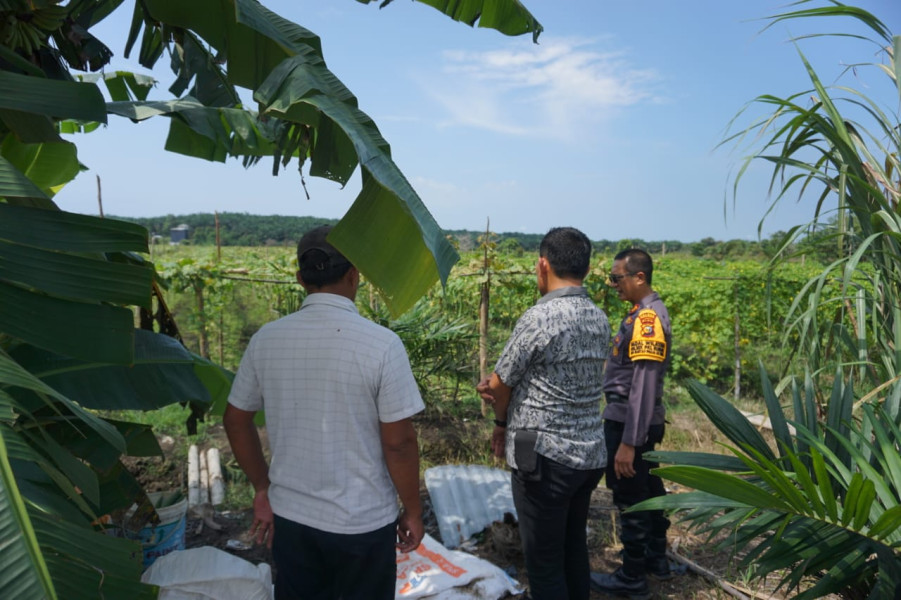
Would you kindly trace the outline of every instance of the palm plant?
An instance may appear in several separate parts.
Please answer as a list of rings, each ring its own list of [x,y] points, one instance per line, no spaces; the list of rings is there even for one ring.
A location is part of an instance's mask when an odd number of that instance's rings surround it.
[[[728,140],[740,140],[751,134],[760,146],[745,161],[736,180],[736,187],[752,161],[762,159],[772,164],[773,205],[786,200],[792,190],[817,196],[813,228],[835,200],[836,241],[842,255],[803,287],[786,317],[786,339],[797,339],[806,370],[802,385],[792,376],[782,382],[789,399],[781,400],[761,366],[764,397],[777,446],[774,450],[738,410],[700,383],[690,382],[689,392],[715,425],[729,438],[731,456],[659,451],[654,458],[673,465],[659,469],[660,476],[695,488],[695,492],[658,498],[640,507],[673,509],[694,526],[713,535],[728,533],[721,543],[739,553],[745,566],[753,563],[756,578],[781,571],[781,584],[805,599],[837,593],[847,598],[897,598],[901,591],[901,387],[901,221],[898,202],[901,197],[901,132],[897,109],[889,110],[851,86],[825,86],[799,49],[813,88],[788,97],[759,96],[754,103],[772,107],[774,111]],[[807,7],[809,0],[794,3],[798,9],[770,17],[770,25],[795,18],[847,17],[864,24],[875,36],[872,40],[886,61],[875,66],[888,78],[896,104],[899,94],[901,37],[893,36],[881,21],[864,10],[832,1],[826,6]],[[782,239],[781,256],[805,230],[798,226]]]
[[[477,337],[475,324],[470,320],[451,316],[434,298],[427,296],[419,301],[413,308],[397,319],[392,319],[383,307],[361,305],[361,312],[370,319],[394,331],[402,340],[410,360],[414,376],[428,408],[439,411],[443,409],[442,403],[457,398],[462,387],[468,391],[478,375],[477,357],[473,355],[472,347]]]
[[[656,498],[643,504],[641,508],[679,510],[682,518],[717,541],[721,550],[739,552],[741,567],[753,566],[756,578],[775,572],[783,573],[780,584],[795,592],[812,580],[816,583],[796,595],[799,599],[811,599],[838,592],[847,598],[895,599],[901,577],[901,467],[901,430],[890,412],[896,411],[901,400],[901,387],[895,386],[884,406],[864,404],[857,419],[853,419],[854,391],[837,373],[825,424],[820,420],[813,380],[807,376],[804,385],[792,385],[792,420],[787,419],[774,390],[761,367],[765,398],[778,449],[774,451],[755,427],[734,406],[702,384],[691,381],[689,391],[695,401],[734,445],[727,447],[733,455],[680,452],[656,452],[654,458],[673,465],[656,470],[660,476],[698,491]]]

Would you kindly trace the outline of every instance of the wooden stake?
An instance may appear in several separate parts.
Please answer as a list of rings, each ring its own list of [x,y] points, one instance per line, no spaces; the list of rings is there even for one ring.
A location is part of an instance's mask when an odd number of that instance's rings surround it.
[[[96,174],[97,188],[97,195],[99,210],[99,214],[100,218],[104,218],[103,206],[102,206],[101,183],[100,176]]]
[[[218,215],[218,211],[214,211],[215,225],[215,235],[217,251],[217,262],[221,262],[221,254],[220,231],[220,224]]]
[[[667,556],[675,561],[685,565],[692,571],[712,581],[730,595],[740,600],[750,600],[753,598],[763,600],[776,600],[780,597],[771,594],[763,595],[735,584],[730,583],[711,571],[684,557],[672,551],[668,551]]]
[[[739,281],[734,284],[734,376],[734,401],[737,405],[740,399],[741,387],[740,381],[741,375],[741,356],[740,333],[740,316],[739,311],[740,307],[739,300]]]
[[[490,221],[486,219],[486,232],[483,241],[484,254],[483,265],[483,271],[486,279],[481,283],[480,288],[479,321],[479,358],[480,382],[489,376],[487,360],[488,344],[488,326],[490,295],[490,266],[488,253],[490,229]],[[489,412],[489,405],[482,399],[481,408],[482,416],[487,416]]]

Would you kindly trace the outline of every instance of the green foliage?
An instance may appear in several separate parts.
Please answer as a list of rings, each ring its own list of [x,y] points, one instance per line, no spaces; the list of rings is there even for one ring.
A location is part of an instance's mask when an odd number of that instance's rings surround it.
[[[218,214],[220,229],[220,245],[225,246],[294,246],[305,231],[322,224],[336,224],[335,220],[309,216],[301,217],[282,215],[258,215],[225,212]],[[647,241],[639,239],[624,240],[598,240],[591,243],[598,254],[613,256],[617,251],[629,247],[641,247],[657,257],[673,254],[692,254],[696,246],[701,248],[696,256],[724,260],[754,260],[770,255],[767,249],[776,243],[773,239],[759,241],[741,240],[720,241],[707,237],[702,242],[690,243],[675,240]],[[154,243],[165,244],[169,242],[171,229],[183,224],[190,227],[187,243],[205,246],[216,245],[215,215],[211,213],[194,213],[185,215],[169,215],[154,217],[112,217],[141,225],[158,237]],[[491,232],[492,245],[502,254],[516,257],[536,253],[544,233]],[[455,249],[470,252],[480,246],[484,231],[445,230],[446,235]]]
[[[461,401],[461,395],[471,396],[473,383],[478,377],[477,362],[474,358],[474,349],[478,347],[477,332],[467,319],[449,314],[442,310],[440,305],[425,297],[399,319],[391,319],[386,311],[378,305],[375,309],[363,303],[360,311],[374,321],[394,331],[402,340],[409,356],[414,375],[424,399],[429,406],[441,409],[452,406]]]
[[[139,502],[138,512],[154,512],[140,486],[121,464],[121,455],[159,450],[148,427],[104,420],[81,405],[117,409],[124,398],[146,409],[187,398],[208,402],[228,388],[228,374],[161,334],[135,332],[133,306],[150,309],[154,270],[138,253],[147,252],[147,231],[136,225],[61,212],[51,197],[80,172],[76,145],[59,135],[94,131],[113,114],[137,121],[162,116],[171,121],[166,149],[206,160],[241,159],[246,167],[272,156],[275,174],[294,159],[313,174],[345,184],[359,166],[364,181],[359,198],[332,233],[332,240],[382,291],[395,314],[409,307],[435,282],[444,279],[458,256],[394,162],[373,121],[358,108],[358,101],[325,66],[318,37],[250,0],[144,0],[127,5],[134,11],[124,55],[136,48],[140,65],[151,69],[166,51],[177,78],[170,101],[146,101],[153,79],[129,73],[80,74],[73,71],[102,71],[113,53],[89,31],[121,6],[121,0],[75,2],[8,0],[0,2],[0,311],[0,522],[3,536],[1,596],[150,598],[159,590],[140,583],[140,554],[135,543],[102,534],[97,518]],[[208,355],[208,316],[224,332],[228,282],[215,265],[188,264],[172,278],[172,286],[193,292],[203,354]],[[509,33],[540,32],[541,26],[517,0],[499,0],[495,11],[479,23]],[[473,23],[482,4],[468,1],[451,17]],[[236,86],[253,90],[259,113],[243,108]],[[373,244],[389,233],[396,246]]]
[[[303,290],[296,281],[296,257],[292,249],[281,247],[240,248],[228,247],[223,249],[221,261],[216,255],[215,250],[205,247],[162,246],[156,250],[157,271],[161,284],[166,288],[169,306],[179,324],[182,337],[188,347],[230,369],[235,370],[250,338],[263,324],[298,310],[303,296]]]
[[[753,425],[728,402],[697,382],[690,384],[690,394],[713,422],[734,445],[729,447],[734,456],[662,452],[655,453],[654,458],[675,465],[657,470],[659,475],[699,491],[658,498],[640,505],[643,509],[674,509],[703,533],[722,539],[718,547],[724,551],[754,547],[740,559],[741,568],[755,566],[755,578],[774,572],[782,573],[781,585],[798,594],[799,599],[819,598],[830,593],[844,593],[846,597],[895,598],[901,567],[901,469],[898,442],[901,437],[898,422],[901,385],[894,385],[884,406],[865,405],[853,419],[854,391],[839,372],[835,378],[828,418],[823,424],[817,412],[812,381],[808,379],[803,389],[794,381],[792,419],[788,418],[769,382],[763,387],[778,449],[771,448]],[[805,578],[813,578],[816,584],[801,592],[800,587]]]
[[[784,263],[777,272],[768,270],[765,263],[751,261],[725,262],[701,259],[682,259],[667,257],[655,263],[654,286],[666,303],[673,323],[674,351],[671,374],[676,379],[692,377],[723,391],[731,385],[735,342],[735,317],[739,319],[739,348],[747,384],[758,390],[754,366],[759,358],[764,359],[772,370],[782,374],[790,355],[791,345],[782,349],[783,318],[808,279],[818,272],[820,267],[814,263]]]
[[[854,65],[854,73],[872,72],[881,77],[867,88],[874,96],[866,96],[861,90],[842,85],[825,86],[800,49],[799,54],[813,87],[784,98],[760,96],[755,103],[773,110],[766,118],[758,120],[726,141],[755,138],[757,146],[747,158],[735,182],[737,186],[750,162],[761,158],[772,166],[771,189],[774,194],[773,205],[786,200],[791,192],[817,199],[812,222],[805,228],[797,227],[782,242],[791,245],[804,233],[808,250],[822,253],[822,241],[834,244],[835,251],[823,255],[834,258],[805,291],[804,297],[791,307],[787,320],[791,327],[787,333],[796,337],[814,374],[836,362],[860,364],[860,373],[873,387],[901,373],[901,309],[901,214],[897,200],[901,194],[901,137],[898,108],[899,88],[897,55],[901,42],[872,13],[836,2],[828,6],[792,11],[771,18],[772,23],[798,18],[841,17],[866,27],[873,37],[853,36],[874,44],[882,63]],[[875,94],[883,91],[891,108],[886,108]],[[839,282],[839,294],[826,289]],[[822,34],[845,39],[846,33]]]
[[[717,261],[669,255],[656,261],[654,285],[667,302],[674,325],[674,351],[671,378],[675,381],[691,376],[724,391],[732,386],[734,362],[734,319],[737,307],[740,320],[739,337],[743,390],[760,393],[757,359],[763,359],[769,371],[782,377],[791,358],[790,349],[782,351],[782,317],[800,292],[805,281],[821,269],[813,262],[785,264],[776,272],[768,272],[764,261]],[[211,248],[164,246],[154,250],[161,280],[169,289],[169,303],[183,329],[181,333],[189,347],[201,354],[201,326],[209,341],[209,354],[234,370],[250,337],[263,324],[297,309],[304,293],[294,280],[295,260],[292,248],[223,248],[221,262]],[[392,327],[408,327],[412,336],[404,341],[415,346],[437,319],[460,328],[455,343],[461,344],[453,359],[459,372],[475,378],[480,286],[484,280],[484,252],[469,252],[453,271],[446,286],[434,286],[406,318],[394,319],[383,313],[377,293],[366,284],[357,298],[361,311]],[[518,318],[539,299],[534,274],[535,254],[490,252],[489,363],[494,363]],[[628,308],[605,283],[612,257],[598,257],[585,283],[591,297],[605,310],[614,327]],[[462,380],[445,382],[453,397]],[[414,369],[417,360],[429,361],[426,353],[414,353]],[[438,402],[440,385],[428,396]],[[198,292],[203,294],[204,309],[198,309]],[[419,318],[424,320],[420,327],[408,326]]]
[[[717,427],[731,440],[733,457],[686,453],[657,453],[656,459],[676,465],[658,470],[659,475],[699,490],[646,502],[640,507],[675,509],[698,528],[714,535],[727,532],[723,546],[744,552],[743,563],[755,563],[754,577],[782,573],[781,584],[805,600],[839,593],[843,598],[892,599],[901,595],[901,368],[901,220],[897,199],[901,194],[901,131],[898,112],[901,36],[893,37],[882,22],[864,10],[834,2],[822,7],[796,8],[810,1],[802,0],[790,11],[770,18],[771,24],[792,18],[845,17],[866,25],[886,63],[877,65],[876,73],[887,75],[893,113],[852,87],[825,87],[800,50],[813,88],[785,98],[762,96],[756,100],[774,111],[730,139],[754,138],[757,145],[739,172],[739,180],[752,160],[762,159],[771,164],[776,205],[794,188],[801,194],[814,194],[817,202],[812,224],[789,231],[767,252],[774,259],[772,272],[782,276],[788,256],[800,253],[830,258],[825,268],[811,276],[788,307],[783,341],[797,351],[806,369],[803,385],[794,376],[781,381],[784,398],[777,394],[763,365],[760,380],[777,447],[772,449],[741,413],[701,383],[691,384],[691,395]],[[837,210],[824,229],[818,222],[829,201],[836,201]],[[801,587],[806,577],[814,584]],[[832,35],[847,39],[847,32]]]
[[[218,213],[219,229],[219,243],[223,246],[295,246],[302,235],[311,229],[324,224],[334,225],[338,220],[312,217],[301,217],[281,215],[256,215],[224,212]],[[158,217],[139,218],[135,217],[112,217],[138,224],[144,227],[154,235],[162,236],[160,242],[164,244],[169,242],[171,229],[183,224],[189,226],[189,241],[195,245],[216,245],[216,215],[208,213],[195,213],[186,215],[169,215]]]

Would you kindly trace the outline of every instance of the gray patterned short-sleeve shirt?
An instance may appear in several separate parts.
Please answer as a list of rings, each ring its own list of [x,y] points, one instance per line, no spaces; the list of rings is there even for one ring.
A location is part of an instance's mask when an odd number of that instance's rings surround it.
[[[574,469],[585,470],[605,467],[607,461],[600,407],[603,391],[604,364],[608,354],[610,327],[605,313],[593,303],[583,287],[567,287],[552,291],[544,296],[519,319],[495,368],[497,375],[512,391],[507,417],[506,459],[511,468],[517,468],[513,452],[513,436],[517,430],[537,430],[536,453]]]

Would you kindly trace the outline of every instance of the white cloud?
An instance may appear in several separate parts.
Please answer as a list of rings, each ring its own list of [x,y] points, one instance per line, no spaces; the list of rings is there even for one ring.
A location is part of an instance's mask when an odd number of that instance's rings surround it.
[[[458,194],[462,191],[454,182],[442,181],[420,176],[414,176],[411,181],[417,190],[427,190],[434,193],[438,193],[447,195]]]
[[[601,51],[596,40],[559,38],[543,40],[541,45],[516,50],[504,49],[480,52],[462,51],[445,51],[442,81],[421,81],[429,94],[445,107],[449,115],[449,124],[470,126],[508,134],[556,138],[571,141],[584,136],[589,128],[603,123],[623,110],[640,103],[658,101],[654,89],[660,78],[654,70],[634,67],[624,51]]]

